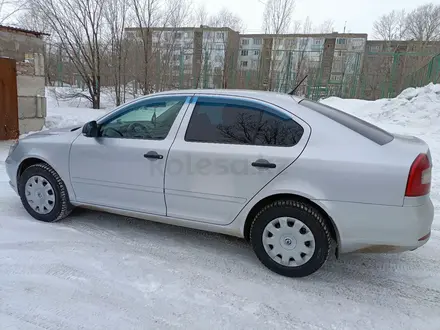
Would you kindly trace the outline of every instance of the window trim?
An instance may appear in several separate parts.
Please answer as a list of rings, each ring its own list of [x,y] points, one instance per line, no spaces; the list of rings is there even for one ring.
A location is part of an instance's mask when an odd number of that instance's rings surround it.
[[[288,111],[273,104],[265,102],[261,100],[252,98],[248,98],[240,96],[204,94],[195,94],[191,101],[192,105],[191,112],[186,114],[189,118],[183,122],[186,126],[182,136],[183,141],[186,143],[191,143],[214,144],[234,146],[251,147],[260,147],[283,148],[293,148],[303,144],[303,140],[307,137],[307,140],[310,133],[308,125],[299,118]],[[293,121],[302,128],[303,131],[301,136],[297,143],[289,146],[271,145],[258,145],[250,144],[228,143],[217,142],[199,141],[193,141],[187,140],[187,135],[189,126],[194,114],[197,103],[201,100],[206,102],[208,101],[213,103],[230,102],[241,102],[249,104],[249,107],[254,107],[263,112]]]

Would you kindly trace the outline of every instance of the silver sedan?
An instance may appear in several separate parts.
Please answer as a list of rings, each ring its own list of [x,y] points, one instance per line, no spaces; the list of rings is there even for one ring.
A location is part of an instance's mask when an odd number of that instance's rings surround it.
[[[249,240],[259,260],[268,268],[282,275],[294,277],[306,276],[318,270],[326,261],[333,243],[337,254],[353,252],[397,252],[416,249],[428,241],[434,214],[430,193],[432,161],[428,145],[416,137],[394,135],[348,114],[319,103],[285,94],[255,91],[211,90],[181,90],[154,94],[134,100],[83,126],[38,132],[21,139],[12,146],[6,164],[11,186],[19,195],[25,209],[36,219],[48,222],[58,221],[68,216],[74,207],[85,207],[123,215],[242,237]]]

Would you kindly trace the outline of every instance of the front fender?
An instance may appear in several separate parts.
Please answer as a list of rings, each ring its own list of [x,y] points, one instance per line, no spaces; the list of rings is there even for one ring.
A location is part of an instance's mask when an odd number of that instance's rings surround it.
[[[9,163],[10,171],[15,173],[14,178],[11,177],[13,173],[10,173],[10,178],[13,185],[14,181],[18,192],[18,175],[23,165],[29,162],[30,164],[38,162],[44,162],[51,166],[58,174],[64,182],[71,201],[75,201],[76,199],[72,186],[70,182],[69,165],[70,144],[60,143],[47,143],[41,144],[36,142],[43,138],[39,138],[34,141],[30,140],[20,141],[17,147],[9,157]]]

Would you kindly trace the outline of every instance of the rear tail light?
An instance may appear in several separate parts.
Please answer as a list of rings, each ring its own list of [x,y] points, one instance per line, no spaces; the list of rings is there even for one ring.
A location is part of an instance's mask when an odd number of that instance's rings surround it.
[[[412,164],[408,177],[406,189],[405,196],[410,197],[414,197],[426,195],[430,192],[431,182],[431,166],[430,161],[427,154],[419,154]]]

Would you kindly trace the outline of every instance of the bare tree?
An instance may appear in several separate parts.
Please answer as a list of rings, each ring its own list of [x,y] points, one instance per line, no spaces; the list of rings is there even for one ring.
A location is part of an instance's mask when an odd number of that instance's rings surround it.
[[[192,18],[196,26],[206,25],[208,24],[209,16],[209,15],[204,4],[203,4],[199,6],[194,13],[193,18]]]
[[[46,85],[52,85],[56,75],[57,59],[57,51],[59,47],[53,37],[54,32],[50,28],[48,23],[43,14],[32,2],[27,4],[26,8],[21,10],[15,17],[14,25],[16,25],[22,28],[43,33],[49,34],[48,36],[44,36],[44,64],[46,80]]]
[[[127,55],[127,49],[125,43],[124,32],[127,20],[128,0],[107,0],[108,3],[104,10],[104,16],[107,26],[109,49],[109,63],[108,63],[111,74],[113,76],[112,83],[114,88],[116,105],[118,106],[125,101],[125,88],[126,82],[125,67]]]
[[[0,0],[0,24],[2,24],[8,21],[18,12],[24,8],[24,5],[21,0],[17,1],[11,0]]]
[[[152,55],[151,49],[152,47],[152,27],[159,25],[161,21],[167,23],[163,16],[161,0],[132,0],[134,14],[137,27],[139,30],[139,39],[141,43],[142,53],[142,68],[141,87],[143,95],[149,94],[153,89],[150,79],[150,71]]]
[[[244,23],[240,17],[229,10],[225,8],[223,8],[216,14],[209,17],[208,24],[211,27],[228,27],[235,31],[239,32],[243,32],[245,28]]]
[[[175,28],[188,26],[192,20],[191,15],[192,9],[192,5],[190,1],[186,0],[168,0],[166,3],[166,10],[169,14],[168,21],[166,22],[168,26]]]
[[[34,31],[47,33],[49,34],[53,32],[50,28],[48,21],[44,19],[44,14],[41,12],[41,8],[37,7],[33,2],[28,3],[26,8],[21,11],[15,18],[15,25],[22,27],[22,28]],[[1,10],[1,4],[0,7]]]
[[[296,34],[300,33],[300,31],[302,27],[302,22],[299,20],[294,20],[292,26],[293,24],[292,29],[292,33]]]
[[[440,40],[440,4],[429,3],[421,6],[417,8],[408,14],[406,18],[406,29],[408,39],[412,39],[420,41],[429,41]]]
[[[381,16],[374,22],[373,27],[374,36],[379,39],[390,41],[391,40],[403,40],[405,36],[406,29],[406,14],[404,10],[398,11],[394,10],[389,13]]]
[[[88,90],[88,94],[84,96],[90,100],[94,109],[100,108],[101,75],[101,51],[102,46],[101,39],[102,35],[103,9],[106,3],[100,0],[31,0],[32,5],[42,14],[42,18],[46,20],[50,28],[53,32],[64,53],[65,53],[86,85]]]
[[[263,28],[265,33],[274,34],[278,34],[285,33],[289,30],[291,23],[292,15],[295,3],[295,0],[268,0],[266,3],[263,19]]]
[[[318,33],[332,33],[334,30],[334,21],[331,19],[327,19],[329,20],[326,20],[318,26],[315,30]]]
[[[191,21],[191,3],[187,0],[169,0],[166,5],[165,10],[168,14],[167,22],[167,31],[161,34],[159,30],[160,37],[159,46],[156,50],[156,56],[160,56],[160,65],[161,67],[159,81],[160,85],[159,89],[171,89],[178,88],[179,84],[183,84],[183,77],[181,74],[184,70],[185,66],[184,58],[192,51],[185,42],[185,32],[180,28],[187,26]]]

